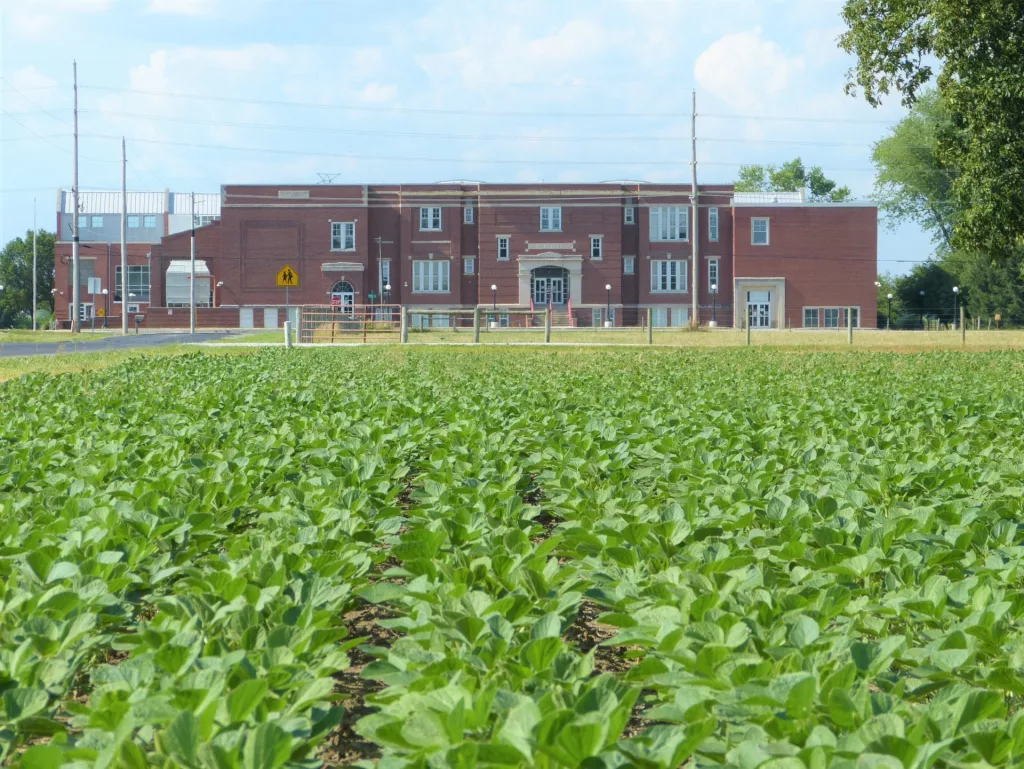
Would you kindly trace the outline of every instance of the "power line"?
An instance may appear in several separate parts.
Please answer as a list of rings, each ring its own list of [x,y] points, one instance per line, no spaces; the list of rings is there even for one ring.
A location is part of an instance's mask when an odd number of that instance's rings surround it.
[[[70,128],[73,128],[72,124],[59,117],[52,112],[42,107],[30,99],[28,97],[12,84],[1,76],[0,77],[0,81],[5,82],[13,90],[20,95],[27,101],[41,111]]]
[[[835,123],[892,125],[900,122],[900,120],[842,118],[830,118],[799,116],[742,115],[730,115],[710,113],[698,113],[698,117],[729,120],[748,120],[790,122]]]
[[[320,109],[333,109],[360,112],[458,115],[537,117],[555,118],[568,117],[587,117],[632,118],[638,117],[663,118],[688,116],[690,113],[652,113],[536,112],[493,110],[462,110],[427,108],[416,108],[334,104],[272,100],[246,99],[213,95],[193,94],[100,86],[87,86],[83,85],[79,88],[94,90],[219,102],[298,107]]]
[[[355,129],[218,120],[100,110],[82,109],[80,113],[202,125],[316,133],[333,133],[347,135],[386,136],[421,138],[457,139],[475,141],[503,140],[512,141],[545,141],[674,142],[690,141],[691,136],[638,136],[525,135],[507,134],[473,134]],[[756,139],[701,137],[698,142],[708,144],[767,144],[859,148],[872,148],[874,144],[792,139]]]

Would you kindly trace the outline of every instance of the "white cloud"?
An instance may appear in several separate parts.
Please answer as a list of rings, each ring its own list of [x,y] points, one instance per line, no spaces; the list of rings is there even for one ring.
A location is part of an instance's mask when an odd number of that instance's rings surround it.
[[[33,66],[28,66],[16,70],[9,75],[5,75],[5,79],[16,89],[29,91],[33,90],[50,88],[59,84],[56,80],[45,75],[40,72]]]
[[[151,13],[190,16],[208,16],[214,14],[217,9],[217,0],[149,0],[147,11]]]
[[[778,43],[764,38],[759,27],[748,31],[726,35],[715,41],[697,58],[694,68],[695,80],[705,91],[739,111],[763,111],[786,90],[795,77],[805,68],[803,56],[788,56]]]
[[[0,11],[4,16],[15,34],[33,40],[46,39],[54,36],[58,31],[74,24],[79,16],[107,11],[112,5],[114,0],[4,0],[0,5]]]
[[[373,82],[368,84],[359,92],[358,97],[361,101],[369,103],[383,103],[392,101],[395,97],[397,93],[397,87],[393,85],[383,85],[379,83]]]
[[[465,88],[489,89],[541,80],[547,84],[570,84],[577,80],[577,73],[585,70],[587,60],[600,56],[613,40],[612,31],[592,20],[579,18],[570,20],[548,36],[531,37],[517,24],[491,24],[469,27],[461,45],[455,49],[418,56],[416,60],[422,68],[435,82],[445,83],[457,78]]]

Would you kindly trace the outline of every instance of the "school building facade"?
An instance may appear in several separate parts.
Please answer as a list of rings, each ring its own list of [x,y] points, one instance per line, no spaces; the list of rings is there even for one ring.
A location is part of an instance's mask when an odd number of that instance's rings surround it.
[[[809,203],[801,193],[743,194],[726,185],[698,186],[698,215],[694,221],[690,186],[623,181],[597,184],[490,184],[461,182],[413,185],[225,185],[218,194],[129,193],[128,302],[122,300],[119,245],[120,193],[83,193],[79,211],[83,320],[100,311],[96,298],[85,294],[86,277],[99,277],[108,291],[104,317],[118,318],[125,303],[130,314],[144,313],[146,328],[188,326],[190,295],[190,211],[196,203],[196,290],[199,327],[277,327],[301,305],[359,306],[386,302],[421,310],[485,308],[497,313],[551,306],[555,325],[634,325],[644,322],[649,308],[656,326],[690,325],[696,291],[698,323],[771,329],[876,326],[877,209],[868,203]],[[71,296],[70,193],[60,192],[56,254],[57,317],[67,325]],[[286,298],[275,276],[287,266],[298,275]]]

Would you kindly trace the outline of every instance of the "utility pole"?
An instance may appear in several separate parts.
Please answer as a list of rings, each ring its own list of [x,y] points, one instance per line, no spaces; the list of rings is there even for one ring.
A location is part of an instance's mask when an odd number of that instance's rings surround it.
[[[38,233],[36,215],[36,200],[34,197],[33,202],[33,246],[32,269],[32,331],[37,330],[37,246]]]
[[[125,140],[122,136],[122,190],[121,235],[121,281],[122,335],[128,335],[128,271],[127,248],[127,208],[126,185],[126,155]]]
[[[190,334],[195,334],[196,328],[196,301],[195,250],[196,246],[195,233],[194,192],[190,194],[191,200],[191,227],[190,250],[190,271],[191,275],[190,284]]]
[[[691,196],[692,208],[690,231],[692,242],[692,267],[691,271],[692,293],[692,323],[695,327],[699,326],[699,313],[698,290],[700,281],[699,264],[699,199],[697,175],[696,98],[696,92],[694,88],[692,95],[691,155],[692,171],[692,192]]]
[[[73,60],[73,90],[74,96],[73,139],[73,206],[72,231],[72,302],[70,324],[72,333],[80,331],[80,271],[79,216],[80,209],[79,198],[78,165],[78,105],[77,82],[77,63]]]
[[[382,275],[382,237],[379,236],[375,239],[378,245],[378,295],[380,298],[381,305],[383,305],[383,287],[384,285]]]

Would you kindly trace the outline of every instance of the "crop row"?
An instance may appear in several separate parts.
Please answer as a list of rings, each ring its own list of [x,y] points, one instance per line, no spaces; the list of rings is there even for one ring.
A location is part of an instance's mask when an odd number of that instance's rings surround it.
[[[0,389],[0,730],[1,749],[27,766],[168,766],[259,769],[361,760],[386,766],[674,767],[690,757],[700,765],[795,767],[1011,764],[1024,757],[1024,724],[1016,714],[1024,686],[1020,520],[1024,511],[1024,358],[1016,354],[877,356],[724,353],[359,350],[153,360],[93,375],[22,379]]]

